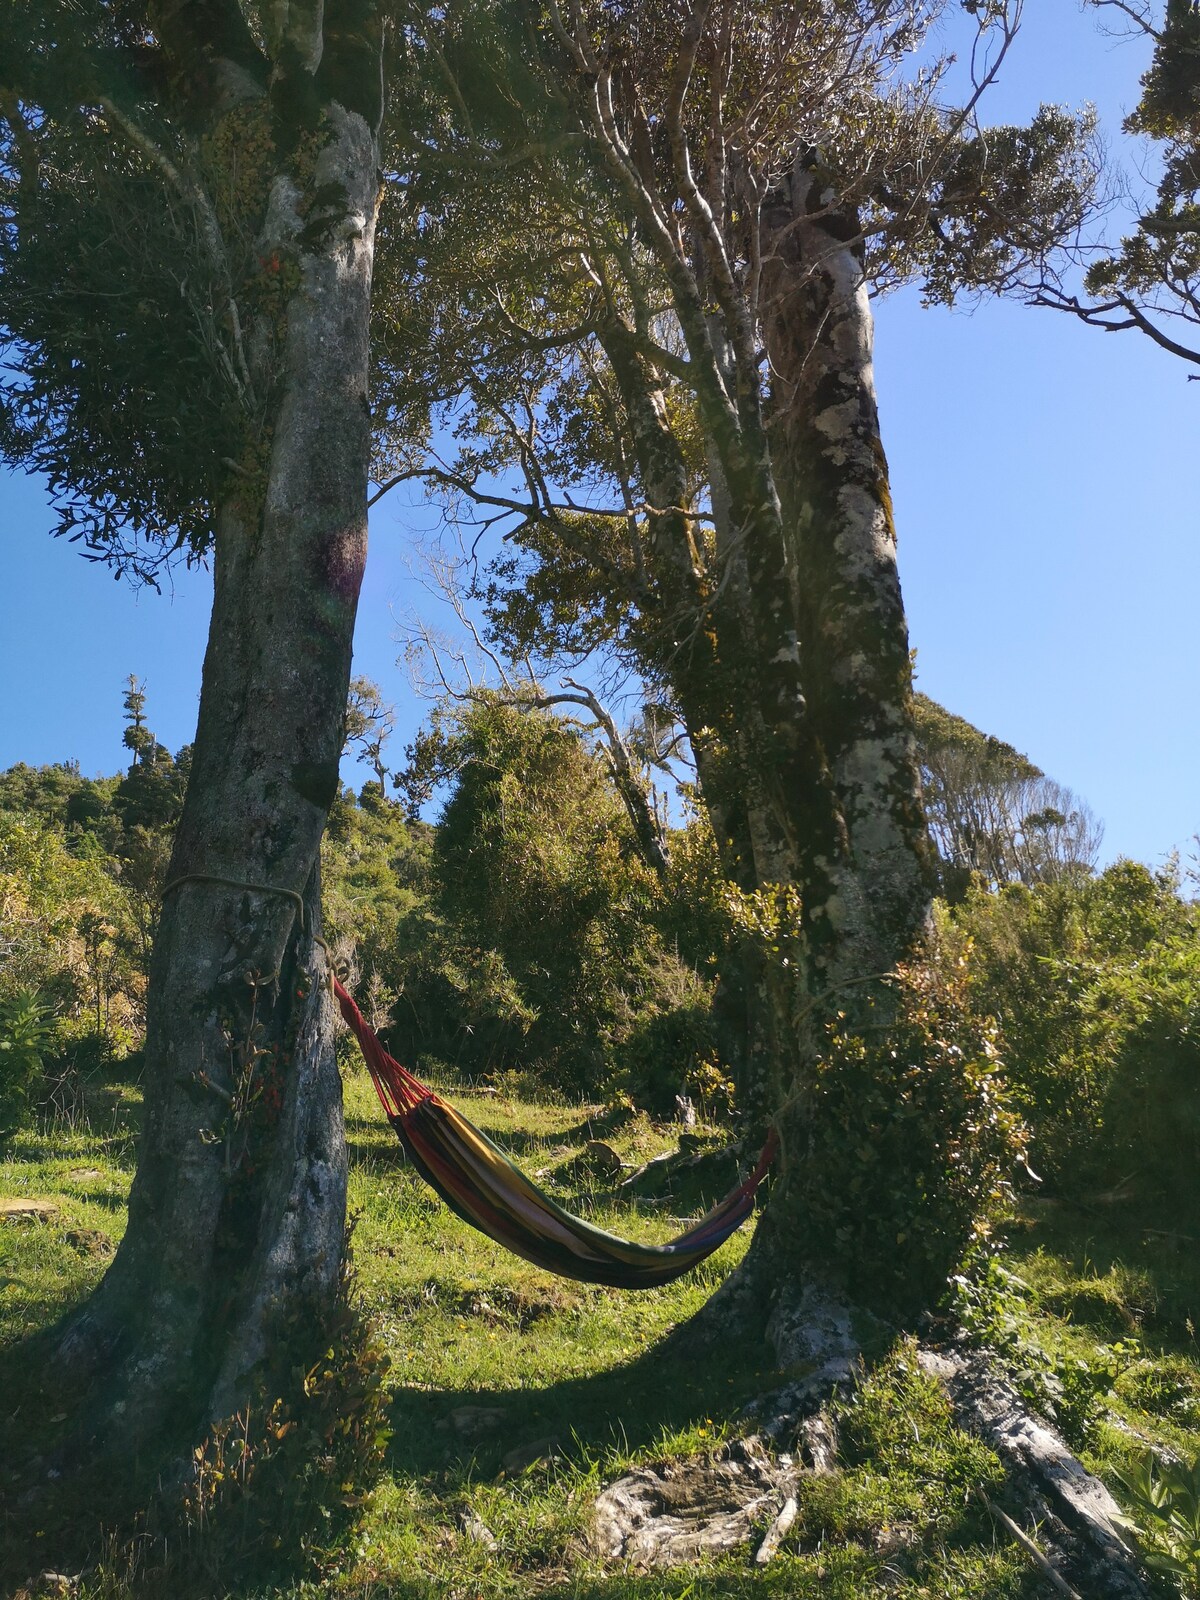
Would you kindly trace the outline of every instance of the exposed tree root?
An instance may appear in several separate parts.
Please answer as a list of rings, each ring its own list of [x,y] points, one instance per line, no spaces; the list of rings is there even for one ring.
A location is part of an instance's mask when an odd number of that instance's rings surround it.
[[[622,1559],[643,1567],[666,1567],[733,1550],[749,1540],[754,1525],[777,1518],[786,1502],[793,1501],[797,1471],[790,1456],[772,1457],[757,1434],[731,1441],[709,1456],[689,1461],[670,1461],[629,1474],[611,1485],[597,1498],[591,1541],[596,1553],[607,1559]]]
[[[1012,1485],[1037,1520],[1039,1543],[1047,1549],[1050,1562],[1087,1600],[1139,1600],[1153,1593],[1119,1530],[1119,1508],[1101,1481],[1088,1473],[1048,1424],[1030,1414],[1010,1384],[997,1372],[984,1353],[922,1350],[919,1363],[947,1392],[961,1423],[987,1441],[1008,1468]]]
[[[836,1427],[823,1405],[839,1390],[850,1385],[859,1355],[850,1308],[835,1296],[811,1288],[794,1300],[776,1301],[765,1330],[781,1370],[798,1374],[791,1382],[756,1401],[745,1417],[757,1424],[755,1431],[726,1443],[707,1456],[691,1460],[656,1463],[618,1479],[598,1496],[591,1538],[593,1550],[605,1559],[628,1561],[642,1567],[666,1567],[729,1551],[747,1543],[756,1529],[767,1528],[756,1549],[761,1565],[775,1555],[795,1516],[797,1486],[803,1474],[831,1470],[836,1458]],[[754,1286],[742,1280],[716,1309],[725,1317],[741,1321]]]
[[[804,1477],[833,1470],[838,1452],[832,1401],[852,1388],[860,1359],[851,1307],[834,1295],[811,1289],[770,1309],[766,1330],[780,1369],[794,1376],[782,1387],[756,1401],[744,1415],[750,1431],[698,1459],[657,1462],[622,1477],[602,1491],[596,1502],[590,1545],[600,1557],[660,1569],[731,1551],[756,1539],[756,1562],[763,1565],[776,1554],[796,1517],[798,1496]],[[997,1523],[1025,1549],[1059,1591],[1098,1600],[1149,1600],[1152,1590],[1119,1530],[1119,1509],[1102,1483],[1090,1475],[1048,1425],[1031,1415],[985,1353],[920,1349],[920,1367],[944,1388],[961,1425],[987,1441],[1008,1469],[1010,1496],[1027,1514],[1018,1520],[988,1503]],[[715,1335],[719,1322],[744,1321],[755,1285],[742,1280],[704,1320],[702,1333]]]

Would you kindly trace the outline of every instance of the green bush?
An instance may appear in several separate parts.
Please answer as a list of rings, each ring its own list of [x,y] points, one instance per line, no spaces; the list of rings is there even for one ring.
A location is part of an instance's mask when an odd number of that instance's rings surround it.
[[[1161,947],[1133,968],[1109,974],[1097,982],[1088,1000],[1104,1014],[1119,1016],[1121,1025],[1110,1034],[1106,1081],[1101,1086],[1094,1152],[1098,1178],[1114,1182],[1136,1175],[1140,1189],[1195,1215],[1200,1164],[1200,949],[1191,941]]]
[[[382,798],[377,785],[366,785],[359,800],[347,789],[332,805],[322,846],[322,911],[325,938],[354,981],[356,989],[376,1016],[394,1007],[405,986],[407,952],[421,944],[429,888],[430,828],[407,820],[401,808]]]
[[[793,1164],[792,1182],[803,1186],[794,1214],[803,1217],[802,1253],[845,1281],[853,1296],[868,1305],[905,1318],[939,1301],[968,1248],[988,1231],[988,1218],[1008,1191],[1010,1174],[1023,1149],[1024,1131],[1003,1090],[996,1028],[972,1006],[966,957],[960,955],[901,967],[888,985],[889,993],[863,1002],[851,1022],[842,1016],[829,1025],[825,1049],[798,1119],[805,1143],[803,1159]]]
[[[19,989],[0,1000],[0,1151],[30,1117],[42,1074],[43,1058],[53,1039],[53,1022],[35,989]]]
[[[574,1095],[624,1091],[652,1110],[667,1113],[713,1045],[708,1022],[713,984],[709,962],[690,948],[671,919],[688,920],[639,853],[632,826],[604,763],[572,726],[557,718],[484,701],[438,719],[421,747],[430,769],[451,785],[433,844],[428,905],[408,918],[398,934],[408,954],[399,963],[392,1041],[401,1055],[433,1057],[473,1077],[520,1071],[526,1081]],[[694,901],[705,900],[703,862],[682,849],[678,880],[695,886]]]
[[[141,1027],[145,985],[143,962],[148,949],[149,931],[139,928],[139,917],[117,861],[68,848],[76,842],[31,814],[0,812],[0,902],[4,907],[5,956],[0,973],[0,994],[12,995],[21,990],[37,990],[65,1027],[107,1033],[115,1027]]]
[[[1144,1194],[1192,1211],[1197,1201],[1196,1171],[1200,1168],[1200,955],[1196,909],[1181,899],[1176,878],[1125,860],[1096,878],[972,895],[954,918],[960,935],[973,939],[972,986],[976,1004],[1001,1021],[1007,1077],[1015,1102],[1031,1128],[1031,1161],[1036,1170],[1062,1190],[1112,1185],[1134,1178]]]
[[[638,1014],[629,1036],[615,1052],[617,1085],[640,1107],[659,1117],[674,1117],[677,1095],[694,1094],[705,1114],[721,1109],[719,1093],[704,1071],[705,1065],[716,1061],[710,987],[683,967],[674,974],[679,993],[670,994],[670,974],[660,973],[663,1008],[647,1007]]]

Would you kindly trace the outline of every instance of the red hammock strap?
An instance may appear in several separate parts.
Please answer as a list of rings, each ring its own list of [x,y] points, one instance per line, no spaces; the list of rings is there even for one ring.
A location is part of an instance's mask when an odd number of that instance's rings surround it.
[[[422,1101],[432,1097],[432,1092],[408,1071],[385,1050],[374,1031],[365,1020],[355,1002],[338,979],[333,976],[333,989],[343,1017],[358,1041],[384,1111],[390,1120],[407,1115]]]
[[[750,1195],[756,1191],[773,1162],[780,1148],[780,1138],[775,1126],[770,1126],[756,1166],[741,1186],[739,1192]]]

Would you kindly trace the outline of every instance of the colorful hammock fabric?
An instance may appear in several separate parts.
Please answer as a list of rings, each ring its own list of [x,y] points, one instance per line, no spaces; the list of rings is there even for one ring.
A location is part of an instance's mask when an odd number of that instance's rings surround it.
[[[334,979],[334,991],[345,1020],[359,1042],[383,1109],[418,1171],[458,1216],[515,1254],[561,1276],[628,1289],[646,1288],[666,1283],[690,1270],[714,1252],[752,1212],[756,1190],[777,1151],[777,1137],[772,1129],[754,1172],[703,1218],[670,1243],[656,1247],[625,1241],[565,1211],[533,1184],[481,1131],[399,1064],[384,1048],[343,986]]]

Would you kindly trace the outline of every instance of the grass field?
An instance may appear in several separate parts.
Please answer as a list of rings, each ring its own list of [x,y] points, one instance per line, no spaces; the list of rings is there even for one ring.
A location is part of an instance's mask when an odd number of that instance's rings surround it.
[[[747,1229],[693,1276],[662,1289],[630,1294],[559,1281],[502,1252],[456,1219],[404,1164],[363,1074],[349,1075],[346,1096],[358,1290],[389,1351],[390,1442],[384,1471],[353,1536],[316,1555],[314,1572],[265,1589],[226,1571],[214,1594],[322,1594],[419,1600],[538,1595],[589,1600],[770,1596],[863,1600],[872,1595],[1029,1599],[1054,1592],[983,1506],[979,1490],[1004,1503],[1003,1472],[989,1451],[954,1427],[942,1397],[917,1370],[904,1338],[879,1355],[841,1418],[842,1468],[805,1486],[798,1518],[776,1561],[760,1572],[745,1553],[665,1576],[602,1566],[587,1552],[587,1515],[598,1486],[633,1463],[705,1452],[737,1428],[745,1403],[775,1381],[766,1348],[736,1348],[680,1364],[656,1352],[663,1335],[698,1309],[746,1248]],[[1192,1241],[1147,1230],[1118,1205],[1031,1204],[1012,1220],[1003,1268],[959,1307],[979,1337],[998,1344],[1032,1399],[1056,1407],[1088,1463],[1106,1473],[1143,1438],[1192,1454],[1200,1427],[1200,1268]],[[100,1277],[122,1231],[140,1104],[136,1088],[113,1085],[94,1098],[82,1123],[19,1137],[0,1169],[0,1197],[46,1201],[57,1209],[41,1217],[0,1217],[0,1338],[11,1374],[22,1342],[77,1302]],[[459,1105],[565,1202],[624,1234],[658,1241],[680,1227],[670,1207],[617,1201],[582,1178],[575,1158],[596,1129],[586,1109],[452,1089]],[[603,1135],[630,1162],[669,1148],[673,1133],[639,1118]],[[128,1593],[119,1562],[99,1563],[76,1586],[83,1596]],[[29,1549],[8,1551],[7,1569],[31,1579],[57,1562],[34,1532]],[[0,1426],[19,1436],[23,1398],[16,1382],[0,1398]],[[477,1537],[478,1521],[492,1533],[494,1550]]]

